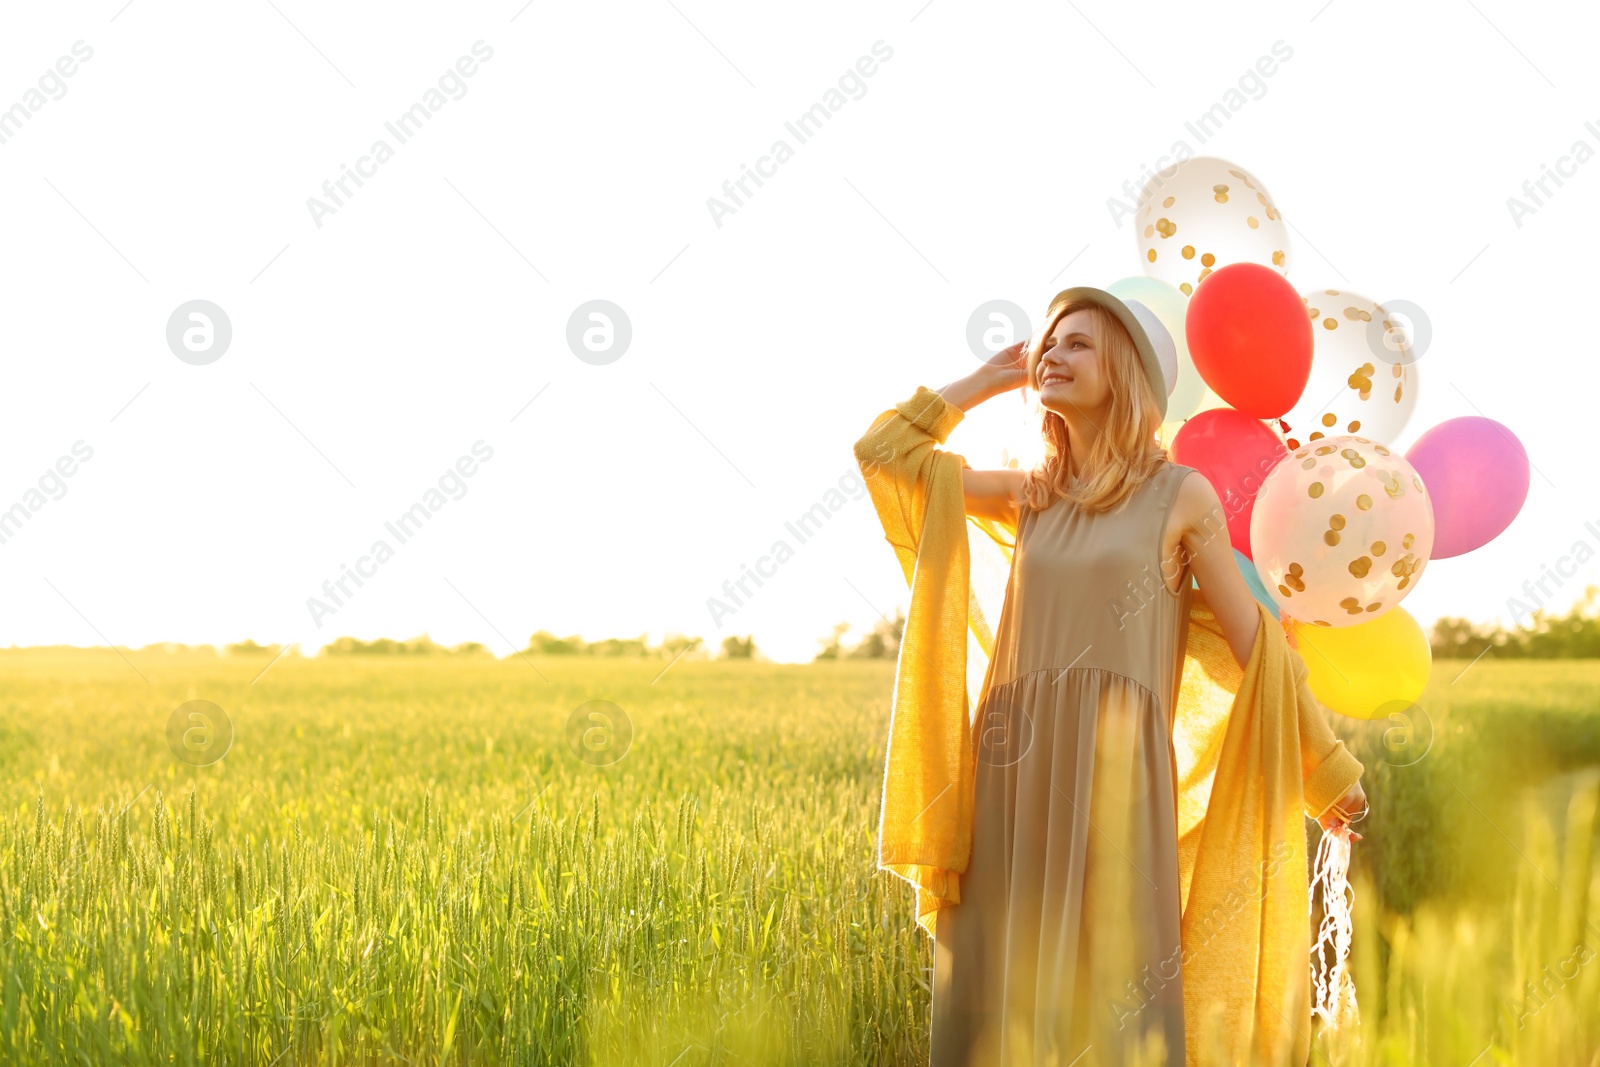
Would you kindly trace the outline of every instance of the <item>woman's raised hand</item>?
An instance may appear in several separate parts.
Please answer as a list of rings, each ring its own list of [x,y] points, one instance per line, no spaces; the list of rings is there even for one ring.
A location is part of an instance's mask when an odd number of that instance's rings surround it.
[[[990,398],[1027,385],[1027,339],[997,352],[966,377],[944,386],[939,392],[948,402],[965,411]]]
[[[1027,348],[1029,340],[1025,339],[997,352],[986,361],[981,370],[992,384],[993,394],[998,394],[1022,387],[1027,384]]]

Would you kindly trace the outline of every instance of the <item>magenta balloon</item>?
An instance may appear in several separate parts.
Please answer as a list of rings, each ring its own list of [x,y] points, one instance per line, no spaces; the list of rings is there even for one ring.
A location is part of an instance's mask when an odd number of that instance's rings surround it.
[[[1424,432],[1405,455],[1423,481],[1434,510],[1435,536],[1430,559],[1440,559],[1464,554],[1484,545],[1506,529],[1520,511],[1530,485],[1529,461],[1521,443],[1506,426],[1486,417],[1466,416],[1447,420]]]

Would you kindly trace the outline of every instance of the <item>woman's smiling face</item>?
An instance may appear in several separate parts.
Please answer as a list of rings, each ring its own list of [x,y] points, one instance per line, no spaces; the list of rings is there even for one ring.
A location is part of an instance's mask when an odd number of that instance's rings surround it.
[[[1080,309],[1063,316],[1047,339],[1037,367],[1038,387],[1041,402],[1046,409],[1062,413],[1072,409],[1090,413],[1109,404],[1109,384],[1102,370],[1102,360],[1094,341],[1092,311]]]

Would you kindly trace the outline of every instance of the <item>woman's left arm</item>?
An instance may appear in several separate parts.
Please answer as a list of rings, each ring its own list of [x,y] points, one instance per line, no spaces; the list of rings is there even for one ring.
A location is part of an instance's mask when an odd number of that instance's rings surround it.
[[[1205,476],[1195,471],[1182,482],[1174,505],[1184,526],[1183,546],[1207,602],[1242,669],[1247,665],[1261,624],[1260,611],[1235,562],[1223,507],[1215,490]],[[1366,799],[1359,780],[1364,768],[1332,730],[1320,705],[1310,694],[1304,662],[1292,648],[1289,652],[1300,697],[1299,730],[1308,810],[1326,828],[1365,809]]]
[[[1179,487],[1174,503],[1176,514],[1172,518],[1182,523],[1182,547],[1205,598],[1242,670],[1248,663],[1260,625],[1260,615],[1256,602],[1235,563],[1227,525],[1227,515],[1214,488],[1204,475],[1197,471],[1188,474]]]

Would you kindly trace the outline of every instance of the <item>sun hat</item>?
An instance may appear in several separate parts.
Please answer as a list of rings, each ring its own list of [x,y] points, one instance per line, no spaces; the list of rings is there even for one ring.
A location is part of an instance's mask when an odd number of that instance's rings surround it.
[[[1052,319],[1060,307],[1075,302],[1087,302],[1100,307],[1114,315],[1127,331],[1137,350],[1163,419],[1166,413],[1168,398],[1175,387],[1177,376],[1177,356],[1173,338],[1157,316],[1141,302],[1131,299],[1123,300],[1099,288],[1080,286],[1061,291],[1051,301],[1045,321]]]

